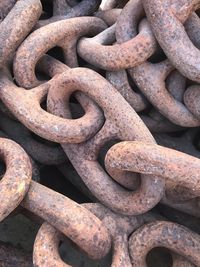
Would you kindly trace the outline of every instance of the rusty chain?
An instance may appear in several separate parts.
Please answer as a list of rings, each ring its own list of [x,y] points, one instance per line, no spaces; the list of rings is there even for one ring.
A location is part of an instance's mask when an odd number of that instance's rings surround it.
[[[157,265],[148,262],[149,252],[158,247],[164,247],[170,252],[171,266],[178,267],[184,266],[189,267],[200,266],[200,227],[194,229],[193,224],[199,225],[200,215],[200,129],[200,67],[199,0],[127,0],[123,1],[77,0],[1,0],[0,5],[0,174],[0,223],[4,223],[6,218],[13,218],[21,214],[40,226],[34,241],[32,255],[0,239],[0,266],[23,266],[52,267],[71,266],[60,256],[60,244],[69,239],[77,249],[95,261],[102,259],[111,251],[112,255],[111,267],[152,266],[166,266],[164,260]],[[52,169],[64,177],[66,183],[71,183],[85,201],[74,200],[70,194],[58,189],[59,179],[53,182],[48,178]]]

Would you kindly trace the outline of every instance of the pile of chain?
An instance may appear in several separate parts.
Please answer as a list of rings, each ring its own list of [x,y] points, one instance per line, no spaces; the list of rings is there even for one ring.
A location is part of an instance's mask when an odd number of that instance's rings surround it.
[[[164,247],[170,250],[173,266],[200,266],[200,141],[199,131],[200,121],[200,22],[198,11],[200,0],[132,0],[128,1],[70,0],[0,0],[0,137],[1,172],[0,191],[0,221],[20,213],[42,225],[35,238],[32,258],[8,244],[0,242],[0,266],[35,266],[57,267],[70,266],[61,259],[58,248],[65,238],[70,239],[77,248],[93,259],[101,259],[112,250],[112,267],[147,267],[146,258],[154,247]],[[91,203],[79,204],[67,196],[45,186],[40,182],[40,170],[45,166],[55,166],[89,199]],[[159,266],[165,266],[161,261]]]

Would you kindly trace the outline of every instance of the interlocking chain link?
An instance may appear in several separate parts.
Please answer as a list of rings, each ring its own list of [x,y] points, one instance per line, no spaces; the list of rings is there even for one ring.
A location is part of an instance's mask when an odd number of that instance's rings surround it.
[[[174,267],[185,266],[189,267],[200,266],[200,230],[193,227],[193,222],[199,225],[200,213],[200,140],[199,136],[200,116],[200,67],[199,0],[167,0],[163,1],[131,0],[127,1],[73,0],[3,0],[0,4],[0,158],[0,220],[2,224],[7,217],[13,218],[18,212],[41,225],[35,238],[32,261],[30,255],[0,240],[0,266],[23,266],[52,267],[71,266],[60,255],[59,246],[67,237],[84,253],[93,259],[100,260],[112,251],[112,267],[147,266],[148,253],[157,246],[169,249]],[[90,203],[78,203],[57,187],[59,179],[49,185],[40,176],[47,178],[44,169],[51,173],[52,168],[61,172],[79,191],[79,197],[85,195]],[[164,259],[158,266],[164,266]],[[177,216],[169,216],[170,211]]]

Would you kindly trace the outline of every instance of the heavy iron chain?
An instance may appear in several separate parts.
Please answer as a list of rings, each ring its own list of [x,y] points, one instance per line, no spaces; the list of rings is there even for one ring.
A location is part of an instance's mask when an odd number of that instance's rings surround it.
[[[145,267],[147,255],[154,247],[164,247],[170,250],[174,267],[185,266],[200,266],[200,229],[194,230],[186,221],[191,220],[199,223],[200,213],[200,153],[199,148],[200,104],[200,35],[199,0],[131,0],[127,1],[73,0],[1,0],[0,6],[0,156],[6,167],[0,182],[0,222],[19,213],[23,214],[41,225],[34,242],[33,259],[24,252],[0,241],[0,266],[71,266],[64,262],[59,253],[60,242],[64,242],[66,237],[73,241],[81,251],[93,259],[101,259],[112,249],[112,267]],[[40,166],[55,166],[92,202],[79,204],[67,196],[40,183]],[[177,219],[171,219],[174,210],[177,215]]]

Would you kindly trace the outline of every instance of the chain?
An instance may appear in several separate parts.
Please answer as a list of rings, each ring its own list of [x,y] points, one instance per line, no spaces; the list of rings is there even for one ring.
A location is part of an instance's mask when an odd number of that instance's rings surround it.
[[[174,267],[185,266],[200,266],[200,230],[193,227],[195,223],[199,225],[200,213],[200,151],[199,134],[200,118],[199,61],[200,37],[199,33],[200,19],[198,15],[200,1],[156,0],[103,1],[97,0],[14,0],[4,1],[0,3],[0,155],[0,223],[5,223],[7,217],[13,218],[20,213],[39,225],[39,230],[35,238],[31,259],[31,255],[10,244],[0,241],[0,266],[69,266],[60,254],[60,243],[65,243],[66,238],[71,240],[80,250],[92,259],[101,260],[112,250],[112,267],[150,266],[147,259],[150,251],[157,247],[163,247],[169,250]],[[77,188],[80,196],[86,200],[80,202],[58,188],[59,180],[50,186],[43,181],[43,176],[48,177],[52,169],[60,172],[67,181],[74,185],[72,195]],[[164,266],[164,259],[158,266]],[[43,175],[45,169],[48,174]]]

